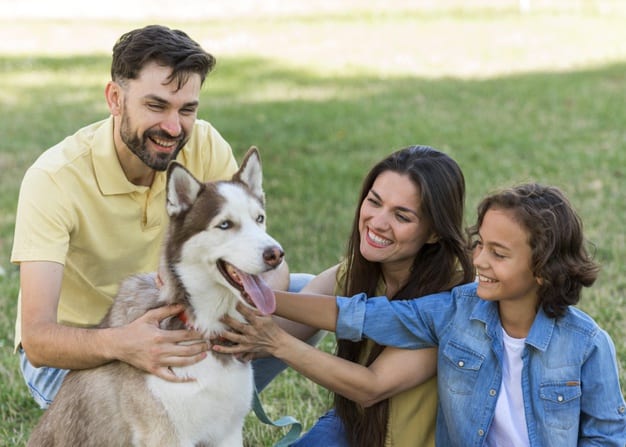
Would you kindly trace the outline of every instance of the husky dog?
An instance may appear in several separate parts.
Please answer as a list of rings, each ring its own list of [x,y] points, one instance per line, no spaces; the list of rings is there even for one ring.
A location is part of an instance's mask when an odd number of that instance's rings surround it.
[[[276,308],[273,293],[256,275],[276,268],[283,262],[284,252],[280,245],[266,233],[260,156],[253,146],[246,155],[240,169],[230,181],[201,183],[180,164],[172,161],[167,172],[167,210],[170,220],[161,262],[159,288],[156,273],[133,276],[124,281],[112,306],[98,327],[115,327],[127,324],[151,309],[168,304],[183,303],[187,309],[179,316],[161,322],[163,329],[178,329],[191,326],[204,333],[207,338],[214,337],[225,328],[219,319],[226,314],[242,319],[235,307],[239,300],[269,315]],[[180,383],[169,382],[119,361],[91,369],[70,371],[53,402],[31,434],[28,446],[88,447],[93,446],[187,446],[242,447],[242,424],[252,402],[253,382],[251,365],[212,351],[206,358],[194,365],[172,369],[176,375],[193,377],[195,381]]]

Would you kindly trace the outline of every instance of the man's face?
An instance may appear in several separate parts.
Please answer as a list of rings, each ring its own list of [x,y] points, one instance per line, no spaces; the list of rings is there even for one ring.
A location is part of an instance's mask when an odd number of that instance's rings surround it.
[[[178,91],[176,81],[166,84],[172,68],[160,66],[155,63],[150,63],[143,68],[138,78],[126,81],[122,91],[120,137],[123,143],[145,164],[153,169],[163,171],[187,142],[197,116],[201,79],[199,74],[190,74],[186,83]]]

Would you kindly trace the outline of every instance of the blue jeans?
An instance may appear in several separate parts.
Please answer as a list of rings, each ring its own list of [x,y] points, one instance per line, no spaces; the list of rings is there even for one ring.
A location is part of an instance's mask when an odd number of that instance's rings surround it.
[[[290,447],[350,447],[345,431],[344,427],[342,422],[336,414],[334,409],[332,409],[318,419],[314,426],[298,440],[290,445]]]
[[[36,368],[27,359],[24,351],[20,348],[19,352],[20,358],[20,365],[23,377],[33,398],[42,409],[47,409],[60,388],[65,377],[69,370],[47,367]],[[256,387],[259,392],[263,389],[281,372],[288,367],[285,363],[273,357],[267,357],[252,361]],[[290,277],[289,292],[299,292],[315,275],[303,273],[291,273]],[[314,346],[325,336],[325,331],[319,331],[306,342]]]

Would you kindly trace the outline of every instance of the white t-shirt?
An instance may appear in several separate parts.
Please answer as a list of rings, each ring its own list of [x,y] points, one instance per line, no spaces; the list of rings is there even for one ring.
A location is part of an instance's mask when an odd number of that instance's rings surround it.
[[[503,356],[503,374],[501,387],[496,406],[494,419],[487,435],[486,447],[530,447],[525,415],[521,381],[521,377],[523,364],[522,359],[525,343],[525,338],[519,339],[511,337],[503,330],[504,351]]]

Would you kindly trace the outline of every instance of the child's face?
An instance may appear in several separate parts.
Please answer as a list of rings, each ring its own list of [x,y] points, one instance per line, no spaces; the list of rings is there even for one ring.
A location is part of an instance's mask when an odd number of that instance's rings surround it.
[[[538,280],[533,274],[530,268],[531,262],[531,248],[528,242],[528,232],[514,220],[511,210],[492,209],[487,210],[479,230],[479,239],[473,254],[473,260],[478,278],[478,286],[477,293],[481,299],[493,301],[518,303],[536,308],[538,300],[537,296]]]

